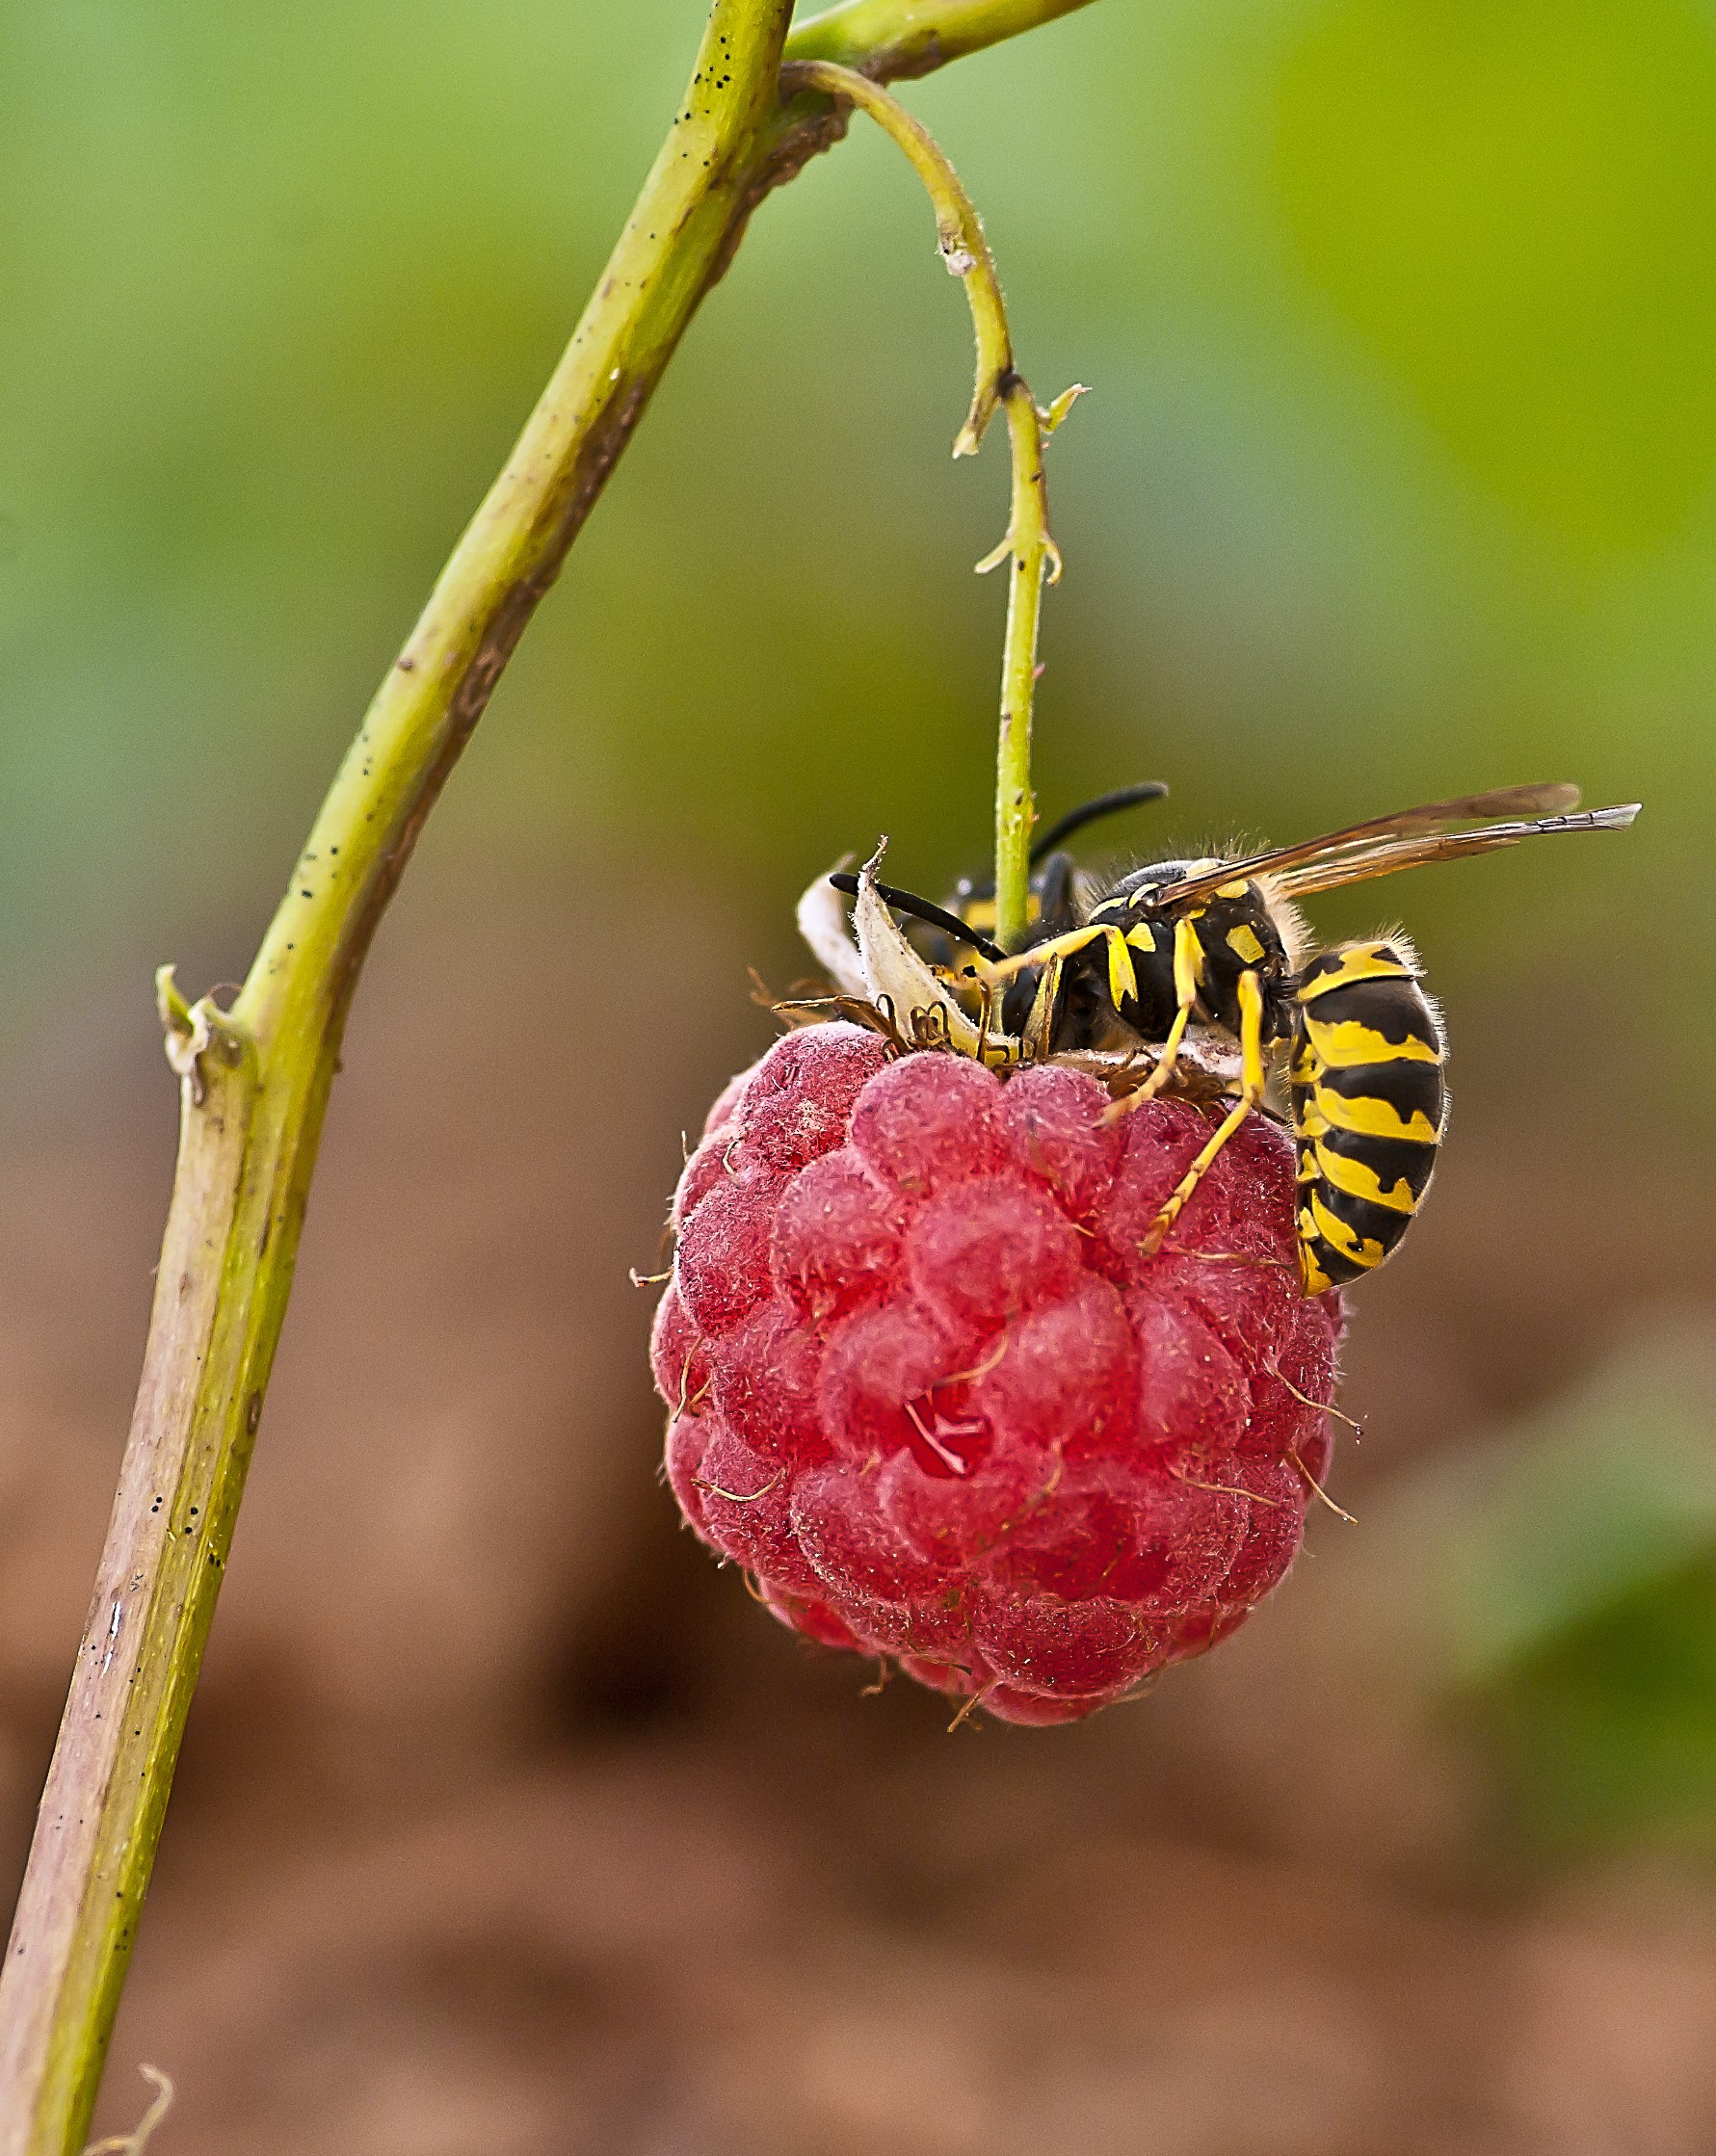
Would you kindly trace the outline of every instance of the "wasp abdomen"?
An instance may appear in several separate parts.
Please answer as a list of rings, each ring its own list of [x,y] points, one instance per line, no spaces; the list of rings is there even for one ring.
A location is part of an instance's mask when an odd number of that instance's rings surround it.
[[[1307,966],[1296,986],[1291,1088],[1298,1164],[1300,1254],[1305,1289],[1312,1295],[1374,1270],[1397,1245],[1429,1182],[1445,1121],[1444,1040],[1438,1013],[1418,983],[1416,960],[1400,938],[1348,945],[1323,954]]]

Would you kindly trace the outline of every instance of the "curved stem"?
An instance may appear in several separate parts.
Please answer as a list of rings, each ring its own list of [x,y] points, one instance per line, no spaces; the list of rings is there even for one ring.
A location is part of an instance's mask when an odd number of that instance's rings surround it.
[[[1011,515],[1002,545],[977,565],[980,573],[1011,561],[1001,692],[995,825],[996,940],[1005,952],[1018,949],[1028,930],[1030,835],[1035,814],[1030,778],[1031,735],[1043,588],[1060,577],[1061,558],[1049,533],[1043,442],[1080,392],[1069,389],[1047,412],[1040,411],[1016,365],[1000,279],[979,216],[948,158],[926,128],[892,95],[861,73],[828,61],[793,61],[780,71],[783,93],[819,92],[862,109],[884,128],[911,161],[935,207],[939,249],[950,273],[961,276],[971,312],[978,353],[971,408],[954,445],[955,457],[975,454],[998,406],[1006,410],[1012,457]]]
[[[976,380],[970,411],[953,448],[955,458],[975,454],[1008,380],[1015,379],[1012,341],[996,269],[978,214],[947,156],[926,128],[890,93],[864,75],[833,63],[790,61],[781,69],[780,86],[786,97],[812,91],[859,107],[880,124],[911,162],[936,210],[938,246],[949,273],[962,277],[970,309],[977,345]]]

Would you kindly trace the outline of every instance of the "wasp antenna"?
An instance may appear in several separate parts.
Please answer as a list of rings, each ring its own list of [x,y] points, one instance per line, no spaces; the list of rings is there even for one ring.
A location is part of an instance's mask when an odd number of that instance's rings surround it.
[[[1029,856],[1033,864],[1090,823],[1167,796],[1170,790],[1164,782],[1146,781],[1113,791],[1094,799],[1069,811],[1034,841]]]
[[[875,889],[884,905],[937,929],[954,939],[973,949],[990,963],[1000,963],[1006,956],[994,943],[977,933],[952,913],[916,895],[887,884],[876,883]],[[829,882],[845,896],[856,897],[860,889],[858,877],[850,873],[836,872],[829,877]]]

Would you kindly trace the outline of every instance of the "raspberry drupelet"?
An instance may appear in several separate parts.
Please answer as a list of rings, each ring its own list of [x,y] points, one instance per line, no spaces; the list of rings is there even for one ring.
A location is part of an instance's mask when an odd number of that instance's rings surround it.
[[[1158,1256],[1141,1254],[1149,1225],[1211,1129],[1207,1115],[1181,1099],[1155,1099],[1106,1124],[1107,1092],[1092,1076],[1048,1063],[1002,1078],[968,1058],[936,1050],[891,1056],[879,1034],[831,1022],[789,1034],[718,1099],[675,1195],[676,1260],[653,1331],[655,1380],[670,1409],[666,1471],[687,1520],[712,1548],[745,1569],[779,1620],[823,1643],[894,1660],[915,1678],[1014,1722],[1068,1722],[1117,1699],[1160,1667],[1198,1654],[1233,1630],[1285,1574],[1299,1547],[1309,1486],[1325,1473],[1341,1312],[1337,1294],[1306,1299],[1297,1278],[1292,1143],[1255,1114],[1217,1158]]]

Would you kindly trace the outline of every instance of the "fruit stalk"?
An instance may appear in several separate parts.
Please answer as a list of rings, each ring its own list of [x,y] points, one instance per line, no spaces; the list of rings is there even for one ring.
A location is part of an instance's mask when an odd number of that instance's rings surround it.
[[[1002,390],[1013,455],[1012,517],[1002,547],[978,566],[983,571],[1008,562],[1009,581],[998,739],[995,820],[996,941],[1004,952],[1021,949],[1029,927],[1030,841],[1035,819],[1030,760],[1042,599],[1044,584],[1059,581],[1062,559],[1048,533],[1043,460],[1043,438],[1075,391],[1047,413],[1040,411],[1024,382],[1015,373]]]
[[[1048,530],[1043,443],[1081,391],[1070,389],[1046,411],[1040,410],[1016,367],[1002,288],[979,215],[946,154],[926,128],[889,92],[850,67],[821,60],[790,63],[782,71],[783,92],[817,92],[864,110],[892,139],[912,165],[936,211],[939,250],[950,273],[961,277],[970,309],[976,343],[976,377],[971,407],[953,447],[955,458],[975,455],[997,408],[1006,410],[1012,459],[1010,520],[1002,544],[977,565],[979,573],[1010,564],[998,744],[995,839],[996,940],[1005,951],[1020,948],[1028,929],[1029,848],[1035,814],[1030,776],[1030,749],[1043,588],[1059,577],[1062,562]]]

